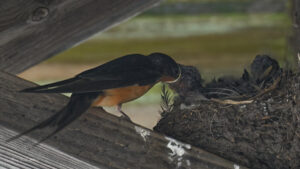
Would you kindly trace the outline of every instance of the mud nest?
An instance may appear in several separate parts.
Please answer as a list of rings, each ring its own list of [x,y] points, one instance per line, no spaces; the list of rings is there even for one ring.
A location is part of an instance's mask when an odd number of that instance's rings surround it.
[[[162,114],[162,118],[153,130],[155,130],[218,155],[224,158],[241,164],[250,168],[265,169],[273,169],[300,168],[300,78],[299,73],[293,73],[289,71],[283,71],[278,65],[277,61],[265,55],[258,55],[252,63],[250,73],[246,69],[241,78],[223,77],[204,85],[200,74],[194,67],[181,65],[182,69],[182,77],[180,81],[170,87],[179,94],[172,105],[164,104],[168,106]]]

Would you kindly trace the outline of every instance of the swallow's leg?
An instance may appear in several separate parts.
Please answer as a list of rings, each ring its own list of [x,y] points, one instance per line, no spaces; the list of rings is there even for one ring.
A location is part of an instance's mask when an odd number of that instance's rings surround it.
[[[122,104],[119,104],[117,107],[118,111],[122,114],[121,118],[123,118],[128,121],[132,122],[129,116],[123,112],[121,108],[122,108]]]

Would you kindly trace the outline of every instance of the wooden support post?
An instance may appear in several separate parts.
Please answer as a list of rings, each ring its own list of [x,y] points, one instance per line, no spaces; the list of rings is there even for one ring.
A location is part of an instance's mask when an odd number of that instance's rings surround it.
[[[162,0],[62,0],[4,0],[0,2],[0,69],[10,73],[19,73],[28,68],[74,45],[92,35],[98,32],[106,29],[121,22],[122,21],[131,17],[161,1]]]
[[[52,146],[66,153],[100,168],[106,168],[121,169],[125,168],[144,169],[152,169],[156,168],[163,169],[178,168],[183,169],[210,168],[220,169],[231,168],[237,168],[242,169],[245,168],[187,144],[181,143],[175,140],[144,128],[138,125],[130,123],[103,111],[102,109],[91,109],[79,119],[61,132],[56,136],[46,142]],[[19,131],[23,131],[49,116],[59,110],[67,101],[67,97],[57,94],[41,94],[19,93],[18,91],[23,88],[33,86],[32,83],[28,82],[6,73],[0,72],[0,116],[1,132],[9,131],[2,128],[4,127],[13,129]],[[39,138],[49,133],[49,129],[35,132],[29,135],[35,138]],[[23,149],[26,149],[33,142],[25,141],[20,145],[24,145]],[[8,143],[0,142],[1,146],[8,146],[14,142]],[[35,154],[27,154],[33,159],[37,158]],[[4,136],[8,137],[12,134],[9,132]]]
[[[294,56],[296,56],[295,59],[296,63],[298,63],[298,69],[300,72],[300,4],[299,0],[291,0],[291,12],[292,22],[293,28],[292,26],[293,32],[293,33],[291,37],[290,38],[290,44],[291,44]]]

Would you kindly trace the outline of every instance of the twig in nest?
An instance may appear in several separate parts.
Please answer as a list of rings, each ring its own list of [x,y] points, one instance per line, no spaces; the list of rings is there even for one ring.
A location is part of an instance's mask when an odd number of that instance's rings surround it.
[[[266,120],[271,119],[271,116],[265,116],[260,119],[262,120]]]
[[[205,92],[206,95],[214,95],[212,94],[218,95],[231,96],[230,94],[222,92]]]
[[[270,87],[265,89],[255,96],[253,97],[248,100],[237,101],[228,99],[229,100],[223,100],[212,98],[210,100],[218,103],[225,104],[237,105],[240,104],[249,104],[253,102],[255,98],[257,98],[275,89],[276,89],[277,86],[281,79],[281,77],[278,77]]]
[[[275,89],[276,89],[276,88],[279,83],[281,79],[281,77],[278,77],[270,87],[265,89],[259,93],[255,96],[250,99],[254,99],[259,97]]]
[[[299,51],[297,55],[298,57],[298,65],[300,71],[300,54]]]
[[[241,95],[239,93],[234,90],[226,88],[207,88],[205,89],[214,90],[221,90],[230,92],[234,94],[235,95]]]
[[[164,112],[171,112],[171,111],[173,108],[173,104],[171,102],[172,99],[170,93],[166,88],[165,84],[163,84],[162,88],[161,99],[162,97],[161,107]]]
[[[225,104],[237,105],[242,104],[249,104],[253,102],[253,100],[248,100],[238,101],[227,99],[229,100],[223,100],[212,98],[210,100],[218,103]]]

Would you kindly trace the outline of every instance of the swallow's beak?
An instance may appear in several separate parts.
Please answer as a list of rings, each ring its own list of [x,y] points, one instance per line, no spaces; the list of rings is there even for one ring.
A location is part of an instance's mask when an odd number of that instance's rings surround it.
[[[179,65],[178,66],[179,73],[178,76],[175,80],[170,81],[166,81],[166,83],[174,83],[178,81],[181,77],[181,69]]]

